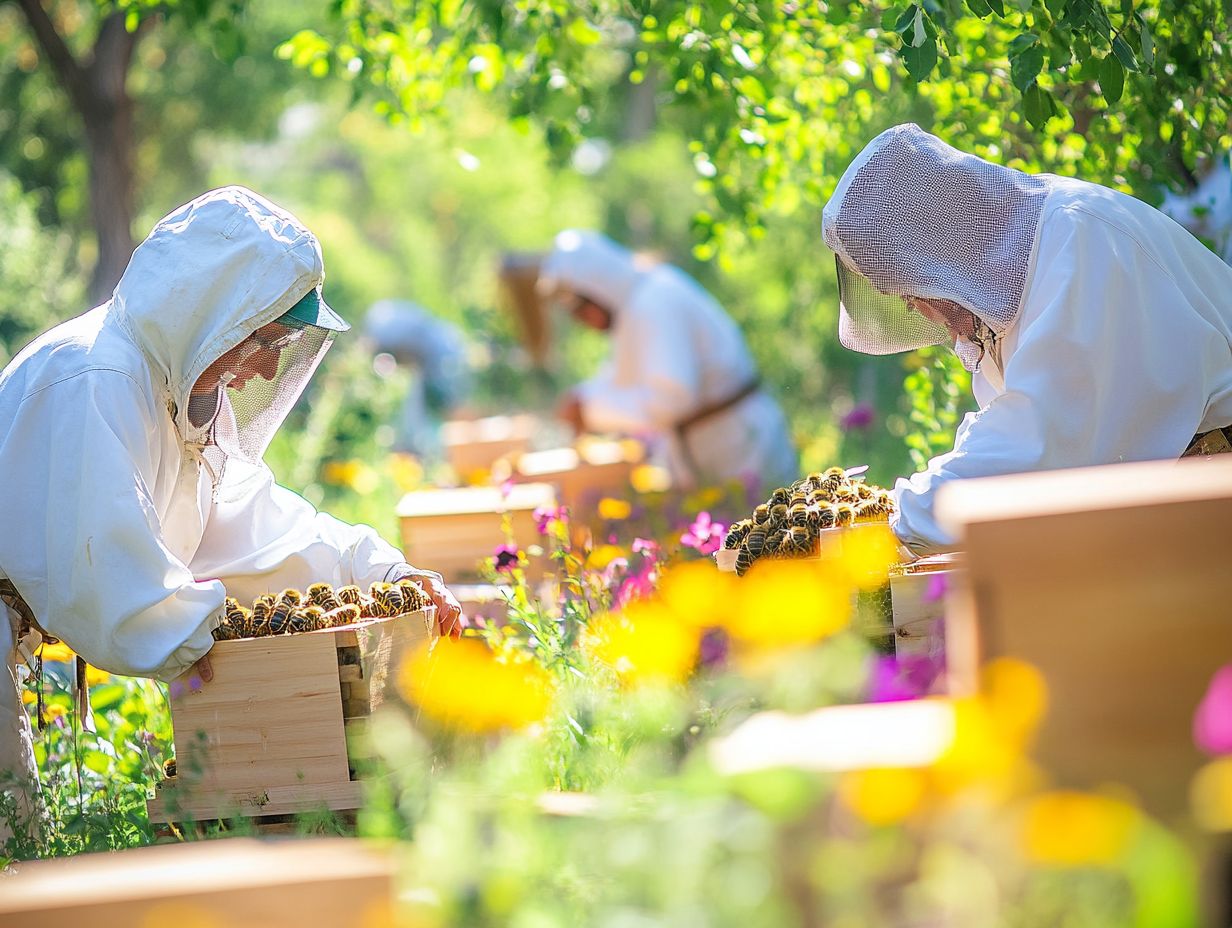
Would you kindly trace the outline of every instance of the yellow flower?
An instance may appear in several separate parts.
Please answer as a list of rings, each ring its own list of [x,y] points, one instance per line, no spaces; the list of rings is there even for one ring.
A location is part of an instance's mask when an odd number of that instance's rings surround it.
[[[1214,760],[1202,767],[1195,776],[1190,789],[1190,803],[1194,819],[1200,827],[1207,831],[1216,832],[1232,831],[1232,755]]]
[[[22,702],[26,705],[34,705],[37,701],[37,694],[34,690],[27,688],[23,688],[21,694]]]
[[[395,484],[400,492],[409,492],[422,486],[424,482],[424,471],[418,459],[413,455],[401,452],[390,454],[389,461],[389,469]]]
[[[841,554],[838,560],[838,569],[848,577],[851,583],[865,590],[874,589],[886,583],[889,569],[899,562],[899,547],[896,538],[887,526],[870,524],[846,532],[842,539]]]
[[[726,627],[732,624],[738,604],[737,580],[733,574],[721,572],[710,560],[686,562],[670,568],[664,573],[659,592],[660,598],[680,622],[699,627]]]
[[[86,665],[86,682],[87,686],[92,686],[108,682],[110,679],[110,674],[106,671],[88,664]]]
[[[1023,661],[1012,658],[999,658],[988,663],[981,671],[981,697],[1001,731],[1024,748],[1033,736],[1047,709],[1048,700],[1046,682],[1038,669]]]
[[[404,662],[399,675],[399,688],[405,698],[421,707],[425,715],[446,726],[477,733],[486,733],[522,728],[542,720],[548,713],[551,702],[551,680],[545,671],[533,664],[502,661],[485,645],[473,639],[456,641],[443,639],[432,649],[419,649]]]
[[[728,614],[726,627],[733,637],[747,644],[765,648],[778,648],[811,644],[830,636],[846,627],[850,619],[852,591],[845,579],[819,560],[758,561],[739,584],[737,606]]]
[[[838,792],[845,805],[867,823],[877,826],[901,822],[921,808],[926,794],[926,772],[917,769],[892,768],[857,771],[844,775],[839,784]]]
[[[586,560],[586,567],[591,569],[600,570],[605,569],[614,559],[627,557],[627,553],[624,548],[614,545],[601,545],[591,551]]]
[[[662,604],[652,599],[633,602],[621,612],[606,614],[591,624],[587,645],[597,659],[613,668],[622,679],[636,683],[653,680],[672,682],[685,680],[695,666],[699,644],[697,631],[683,624]]]
[[[44,642],[41,647],[40,654],[44,662],[67,662],[72,661],[75,656],[74,652],[64,642],[58,642],[53,644]]]
[[[492,480],[492,474],[490,470],[481,467],[472,469],[462,475],[464,484],[468,486],[486,486],[491,484]]]
[[[67,712],[66,706],[56,703],[46,705],[44,714],[47,719],[52,720],[65,716]]]
[[[630,482],[635,491],[641,494],[664,492],[670,488],[671,484],[670,474],[666,469],[656,465],[642,464],[633,468],[630,475]]]
[[[331,461],[323,467],[322,479],[331,484],[347,487],[360,494],[369,494],[379,487],[380,479],[376,471],[365,462],[355,459],[344,462]]]
[[[1110,865],[1122,857],[1141,822],[1141,815],[1135,807],[1116,798],[1077,791],[1053,791],[1034,798],[1027,807],[1023,819],[1021,836],[1023,848],[1028,859],[1041,864],[1068,867]]]
[[[603,520],[616,521],[627,519],[632,513],[632,505],[627,501],[609,497],[605,497],[598,502],[598,513]]]

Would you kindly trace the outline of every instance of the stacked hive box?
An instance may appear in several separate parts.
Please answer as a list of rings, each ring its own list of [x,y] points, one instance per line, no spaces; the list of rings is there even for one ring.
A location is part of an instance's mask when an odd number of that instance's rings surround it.
[[[395,677],[403,656],[415,648],[430,645],[435,635],[435,607],[395,617],[364,620],[349,626],[302,633],[216,642],[211,652],[214,679],[196,689],[179,680],[171,688],[171,706],[176,752],[176,773],[163,782],[147,806],[153,823],[247,816],[274,816],[318,809],[353,809],[359,806],[360,790],[353,776],[358,747],[353,738],[374,710],[395,697]]]

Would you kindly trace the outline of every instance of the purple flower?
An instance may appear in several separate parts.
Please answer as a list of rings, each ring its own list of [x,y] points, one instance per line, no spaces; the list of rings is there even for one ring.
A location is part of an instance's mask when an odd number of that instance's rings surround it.
[[[1205,753],[1212,755],[1232,754],[1232,663],[1217,671],[1210,683],[1206,693],[1198,707],[1193,720],[1193,736],[1196,746]]]
[[[857,404],[846,414],[839,419],[839,426],[844,431],[865,430],[871,427],[875,419],[875,410],[871,404],[862,402]]]
[[[931,657],[922,655],[907,655],[901,657],[883,656],[876,659],[870,677],[869,699],[873,702],[899,701],[919,698],[928,694],[941,669],[940,663]]]
[[[501,544],[496,550],[494,554],[494,563],[495,569],[499,572],[510,573],[518,566],[520,559],[520,553],[516,546],[505,544]]]
[[[923,598],[925,602],[937,602],[943,598],[947,589],[947,578],[944,574],[938,573],[930,576],[927,585]]]
[[[567,521],[567,508],[560,506],[552,506],[548,507],[539,507],[534,510],[532,515],[537,529],[540,534],[547,534],[553,522],[560,521]]]
[[[514,481],[511,477],[504,480],[499,486],[499,490],[502,500],[508,499],[515,485]]]
[[[723,537],[728,526],[711,520],[710,514],[706,511],[701,511],[697,516],[693,523],[681,537],[681,542],[686,546],[695,549],[703,554],[710,554],[718,550],[722,545]]]
[[[727,659],[730,649],[730,639],[726,631],[720,628],[709,628],[704,632],[699,645],[699,665],[708,668],[720,668],[726,665]]]
[[[654,540],[635,537],[631,545],[631,551],[634,553],[643,553],[652,558],[657,557],[658,551],[658,544]]]

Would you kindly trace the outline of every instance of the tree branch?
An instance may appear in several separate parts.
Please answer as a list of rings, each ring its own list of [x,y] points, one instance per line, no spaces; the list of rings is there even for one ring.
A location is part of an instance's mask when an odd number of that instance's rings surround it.
[[[42,5],[42,0],[14,0],[23,12],[38,44],[51,64],[54,72],[80,112],[87,106],[90,96],[85,72],[59,33],[47,12]]]

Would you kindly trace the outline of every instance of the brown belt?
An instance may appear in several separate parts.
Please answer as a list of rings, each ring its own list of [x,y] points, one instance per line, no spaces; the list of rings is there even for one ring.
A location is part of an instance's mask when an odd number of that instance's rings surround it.
[[[1208,456],[1232,452],[1232,425],[1197,435],[1192,440],[1181,457]]]
[[[701,476],[699,470],[688,446],[687,432],[698,424],[730,409],[759,390],[761,386],[760,377],[755,376],[737,391],[718,401],[701,407],[675,424],[674,429],[685,463],[695,477]]]

